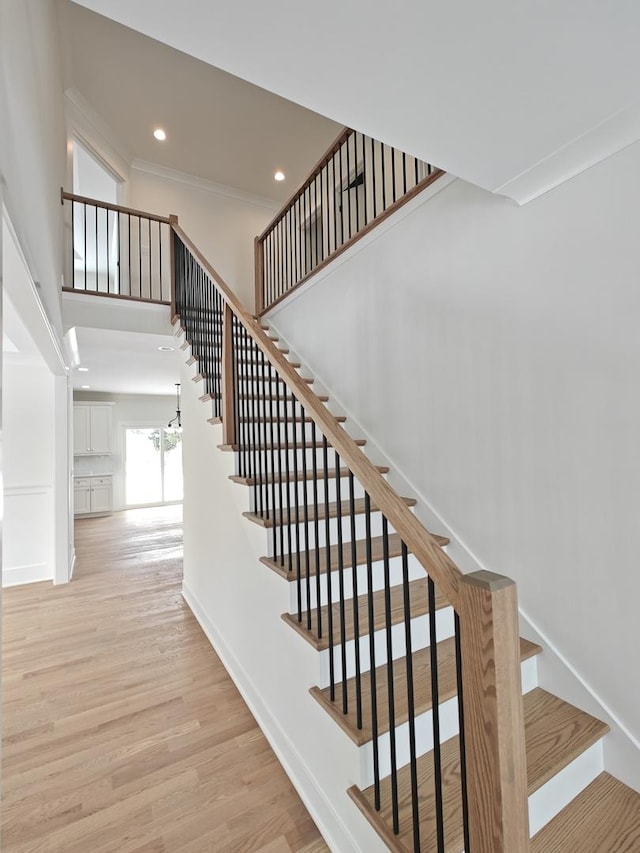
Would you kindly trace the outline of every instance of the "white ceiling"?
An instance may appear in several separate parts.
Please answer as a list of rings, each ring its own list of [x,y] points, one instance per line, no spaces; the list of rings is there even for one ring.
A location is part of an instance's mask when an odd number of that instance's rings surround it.
[[[368,0],[326,0],[322,5],[301,3],[297,0],[272,0],[268,3],[182,0],[179,5],[165,0],[75,0],[200,59],[412,153],[478,185],[526,201],[640,137],[640,4],[635,0],[562,0],[498,0],[445,2],[432,0],[400,0],[372,5]],[[147,122],[155,121],[142,98],[140,108]],[[195,108],[203,90],[192,90]],[[191,90],[183,88],[183,99],[188,103]],[[179,141],[189,145],[188,129]],[[171,89],[180,91],[180,82],[174,80]],[[270,132],[268,120],[259,134]],[[242,131],[236,144],[245,145]]]
[[[175,392],[175,383],[180,382],[180,357],[185,354],[180,350],[175,337],[117,330],[76,327],[75,332],[77,341],[80,366],[89,368],[88,372],[73,371],[73,390],[86,390],[80,387],[88,384],[90,391],[132,394],[149,394],[154,395],[171,394]],[[158,346],[170,346],[175,349],[171,352],[160,352]]]
[[[111,130],[128,157],[145,160],[280,202],[289,197],[341,130],[342,126],[273,94],[75,4],[61,3],[61,28],[67,40],[66,86],[78,91]],[[158,125],[166,130],[168,140],[158,143],[151,134]],[[278,184],[272,177],[277,169],[283,170],[287,180]],[[180,8],[171,4],[173,18],[180,18]]]

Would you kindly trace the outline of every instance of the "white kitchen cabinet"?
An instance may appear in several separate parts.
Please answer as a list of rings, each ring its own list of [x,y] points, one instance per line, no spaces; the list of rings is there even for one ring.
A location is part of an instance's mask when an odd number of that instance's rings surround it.
[[[112,478],[108,476],[95,476],[91,477],[77,477],[74,481],[74,515],[97,514],[110,514],[113,508],[112,485]]]
[[[106,455],[112,452],[112,413],[110,405],[74,405],[74,455]]]

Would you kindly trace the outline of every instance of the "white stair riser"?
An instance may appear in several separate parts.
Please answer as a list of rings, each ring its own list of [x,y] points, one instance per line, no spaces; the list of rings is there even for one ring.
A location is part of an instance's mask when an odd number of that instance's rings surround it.
[[[291,446],[304,441],[322,441],[322,434],[317,426],[314,435],[313,424],[309,421],[303,423],[299,420],[295,422],[281,420],[273,423],[265,422],[261,430],[256,429],[255,433],[257,444],[283,443],[288,440]],[[333,450],[329,450],[328,456],[329,468],[335,467],[335,458]],[[253,431],[251,431],[251,420],[249,425],[251,440],[253,440]],[[278,437],[278,423],[280,427],[280,434]],[[284,465],[284,455],[282,461]]]
[[[312,480],[294,482],[269,484],[261,487],[261,492],[263,504],[262,508],[266,513],[266,506],[271,511],[275,503],[276,509],[282,505],[286,509],[287,505],[295,508],[296,494],[300,517],[304,518],[304,497],[306,492],[307,505],[311,508],[314,504],[314,488]],[[322,506],[325,501],[325,484],[328,491],[328,499],[330,503],[337,500],[338,487],[336,481],[336,476],[325,479],[318,479],[317,484],[317,497],[318,505]],[[349,497],[349,482],[348,477],[340,477],[340,496],[343,501]],[[354,498],[356,499],[364,497],[364,490],[354,478]],[[249,486],[251,511],[254,511],[254,485]],[[260,502],[258,498],[257,508],[260,509]]]
[[[304,519],[304,506],[299,508],[299,521],[296,528],[295,519],[295,507],[291,511],[292,525],[277,526],[276,531],[276,543],[279,554],[283,539],[285,553],[289,554],[289,541],[291,541],[291,553],[294,554],[299,551],[302,555],[303,567],[306,560],[306,548],[308,540],[310,566],[312,571],[315,564],[315,549],[316,535],[314,521],[309,521],[305,526]],[[343,543],[361,540],[366,537],[366,521],[364,515],[355,515],[354,520],[354,533],[353,538],[350,517],[343,517],[340,523],[337,519],[329,519],[329,545],[338,545],[338,530],[341,525]],[[382,513],[371,513],[371,537],[376,537],[382,535]],[[324,548],[327,540],[326,533],[326,521],[318,520],[318,544],[320,549]],[[270,528],[269,537],[269,549],[273,548],[273,532]],[[387,529],[390,536],[395,530],[392,526],[388,524]],[[288,517],[285,509],[285,522]],[[289,540],[289,526],[291,531],[291,535]],[[350,556],[347,561],[351,565]],[[268,554],[272,556],[272,549]]]
[[[413,652],[430,646],[429,616],[425,615],[411,619],[411,642]],[[392,625],[391,632],[392,660],[398,661],[397,665],[404,666],[404,659],[406,652],[406,633],[404,623]],[[436,612],[436,641],[441,641],[453,636],[454,632],[453,608],[445,608]],[[381,666],[387,662],[387,632],[383,628],[374,632],[374,651],[376,667]],[[326,649],[320,652],[320,666],[318,686],[325,687],[330,685],[330,650]],[[368,672],[371,667],[370,641],[367,633],[359,641],[361,673]],[[354,639],[345,643],[346,669],[348,679],[356,675],[356,643]],[[339,642],[333,649],[334,673],[334,682],[342,682],[342,646]]]
[[[458,698],[455,697],[439,704],[440,743],[443,743],[459,733]],[[416,752],[417,756],[423,755],[433,750],[433,715],[431,710],[416,717],[415,722]],[[396,765],[398,769],[410,763],[409,738],[409,723],[405,722],[395,728]],[[386,732],[378,738],[378,754],[380,779],[391,774],[391,762],[390,733]],[[361,747],[361,769],[362,777],[360,787],[367,787],[374,783],[373,764],[373,744],[369,743]],[[537,685],[537,662],[535,657],[522,661],[521,668],[523,685]],[[523,692],[529,692],[523,688]]]
[[[400,556],[389,559],[389,582],[391,587],[399,586],[403,579],[402,560]],[[372,579],[371,590],[376,591],[384,588],[385,567],[382,559],[372,563]],[[408,554],[408,572],[409,580],[426,580],[427,576],[424,569],[413,555]],[[357,566],[356,580],[358,595],[368,592],[368,569],[366,564]],[[344,595],[348,599],[353,598],[353,570],[348,564],[342,572]],[[340,574],[337,570],[330,573],[331,600],[335,603],[339,599]],[[329,593],[329,583],[326,574],[320,577],[320,605],[328,605]],[[306,562],[301,560],[301,594],[305,611],[307,599],[307,583],[305,575]],[[309,592],[312,607],[317,607],[317,588],[315,575],[311,575],[309,583],[310,587]],[[297,579],[290,583],[291,612],[297,611]],[[297,575],[297,567],[294,561],[293,570]],[[313,552],[311,552],[311,567],[313,567]],[[288,560],[284,565],[288,569]]]

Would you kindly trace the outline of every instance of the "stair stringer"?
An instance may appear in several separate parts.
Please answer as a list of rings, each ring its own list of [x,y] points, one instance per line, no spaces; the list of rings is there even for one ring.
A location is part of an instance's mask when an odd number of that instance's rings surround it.
[[[222,427],[208,423],[209,411],[198,399],[199,389],[191,380],[194,368],[184,365],[181,371],[182,391],[184,479],[184,563],[183,596],[223,663],[331,849],[347,853],[382,853],[387,847],[345,795],[348,786],[360,783],[360,752],[308,692],[318,681],[318,653],[309,645],[301,641],[279,616],[290,607],[288,583],[258,562],[266,550],[267,534],[241,516],[248,508],[249,492],[227,479],[233,472],[233,454],[222,453],[217,446],[222,443]]]
[[[538,661],[538,686],[589,713],[607,724],[610,729],[603,742],[603,762],[605,771],[640,793],[640,743],[601,697],[572,665],[548,636],[543,633],[523,610],[519,607],[520,636],[542,646],[544,650]],[[481,570],[496,571],[496,567],[486,566],[432,505],[427,498],[401,470],[396,460],[388,456],[376,441],[376,437],[361,425],[346,403],[332,394],[332,401],[346,415],[351,433],[366,439],[368,455],[376,460],[376,464],[389,467],[388,481],[399,494],[415,498],[417,503],[413,511],[428,530],[435,530],[451,539],[446,552],[465,575]],[[331,384],[314,365],[306,364],[304,353],[298,350],[287,340],[269,314],[264,318],[279,337],[281,344],[289,348],[291,357],[301,362],[316,377],[320,387],[329,388]]]

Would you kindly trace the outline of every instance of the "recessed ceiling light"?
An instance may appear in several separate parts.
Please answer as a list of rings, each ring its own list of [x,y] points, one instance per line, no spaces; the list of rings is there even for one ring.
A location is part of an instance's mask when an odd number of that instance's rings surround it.
[[[283,172],[279,170],[277,171],[276,171],[274,175],[274,179],[279,182],[285,180],[285,176]]]
[[[89,385],[80,385],[81,389],[87,390],[91,388],[90,387]]]
[[[156,140],[162,141],[166,140],[166,133],[162,128],[158,128],[154,130],[153,134]]]
[[[89,368],[85,367],[77,367],[77,371],[80,372],[88,372],[89,370]]]
[[[164,352],[170,352],[175,350],[175,348],[170,346],[158,346],[158,350]]]

